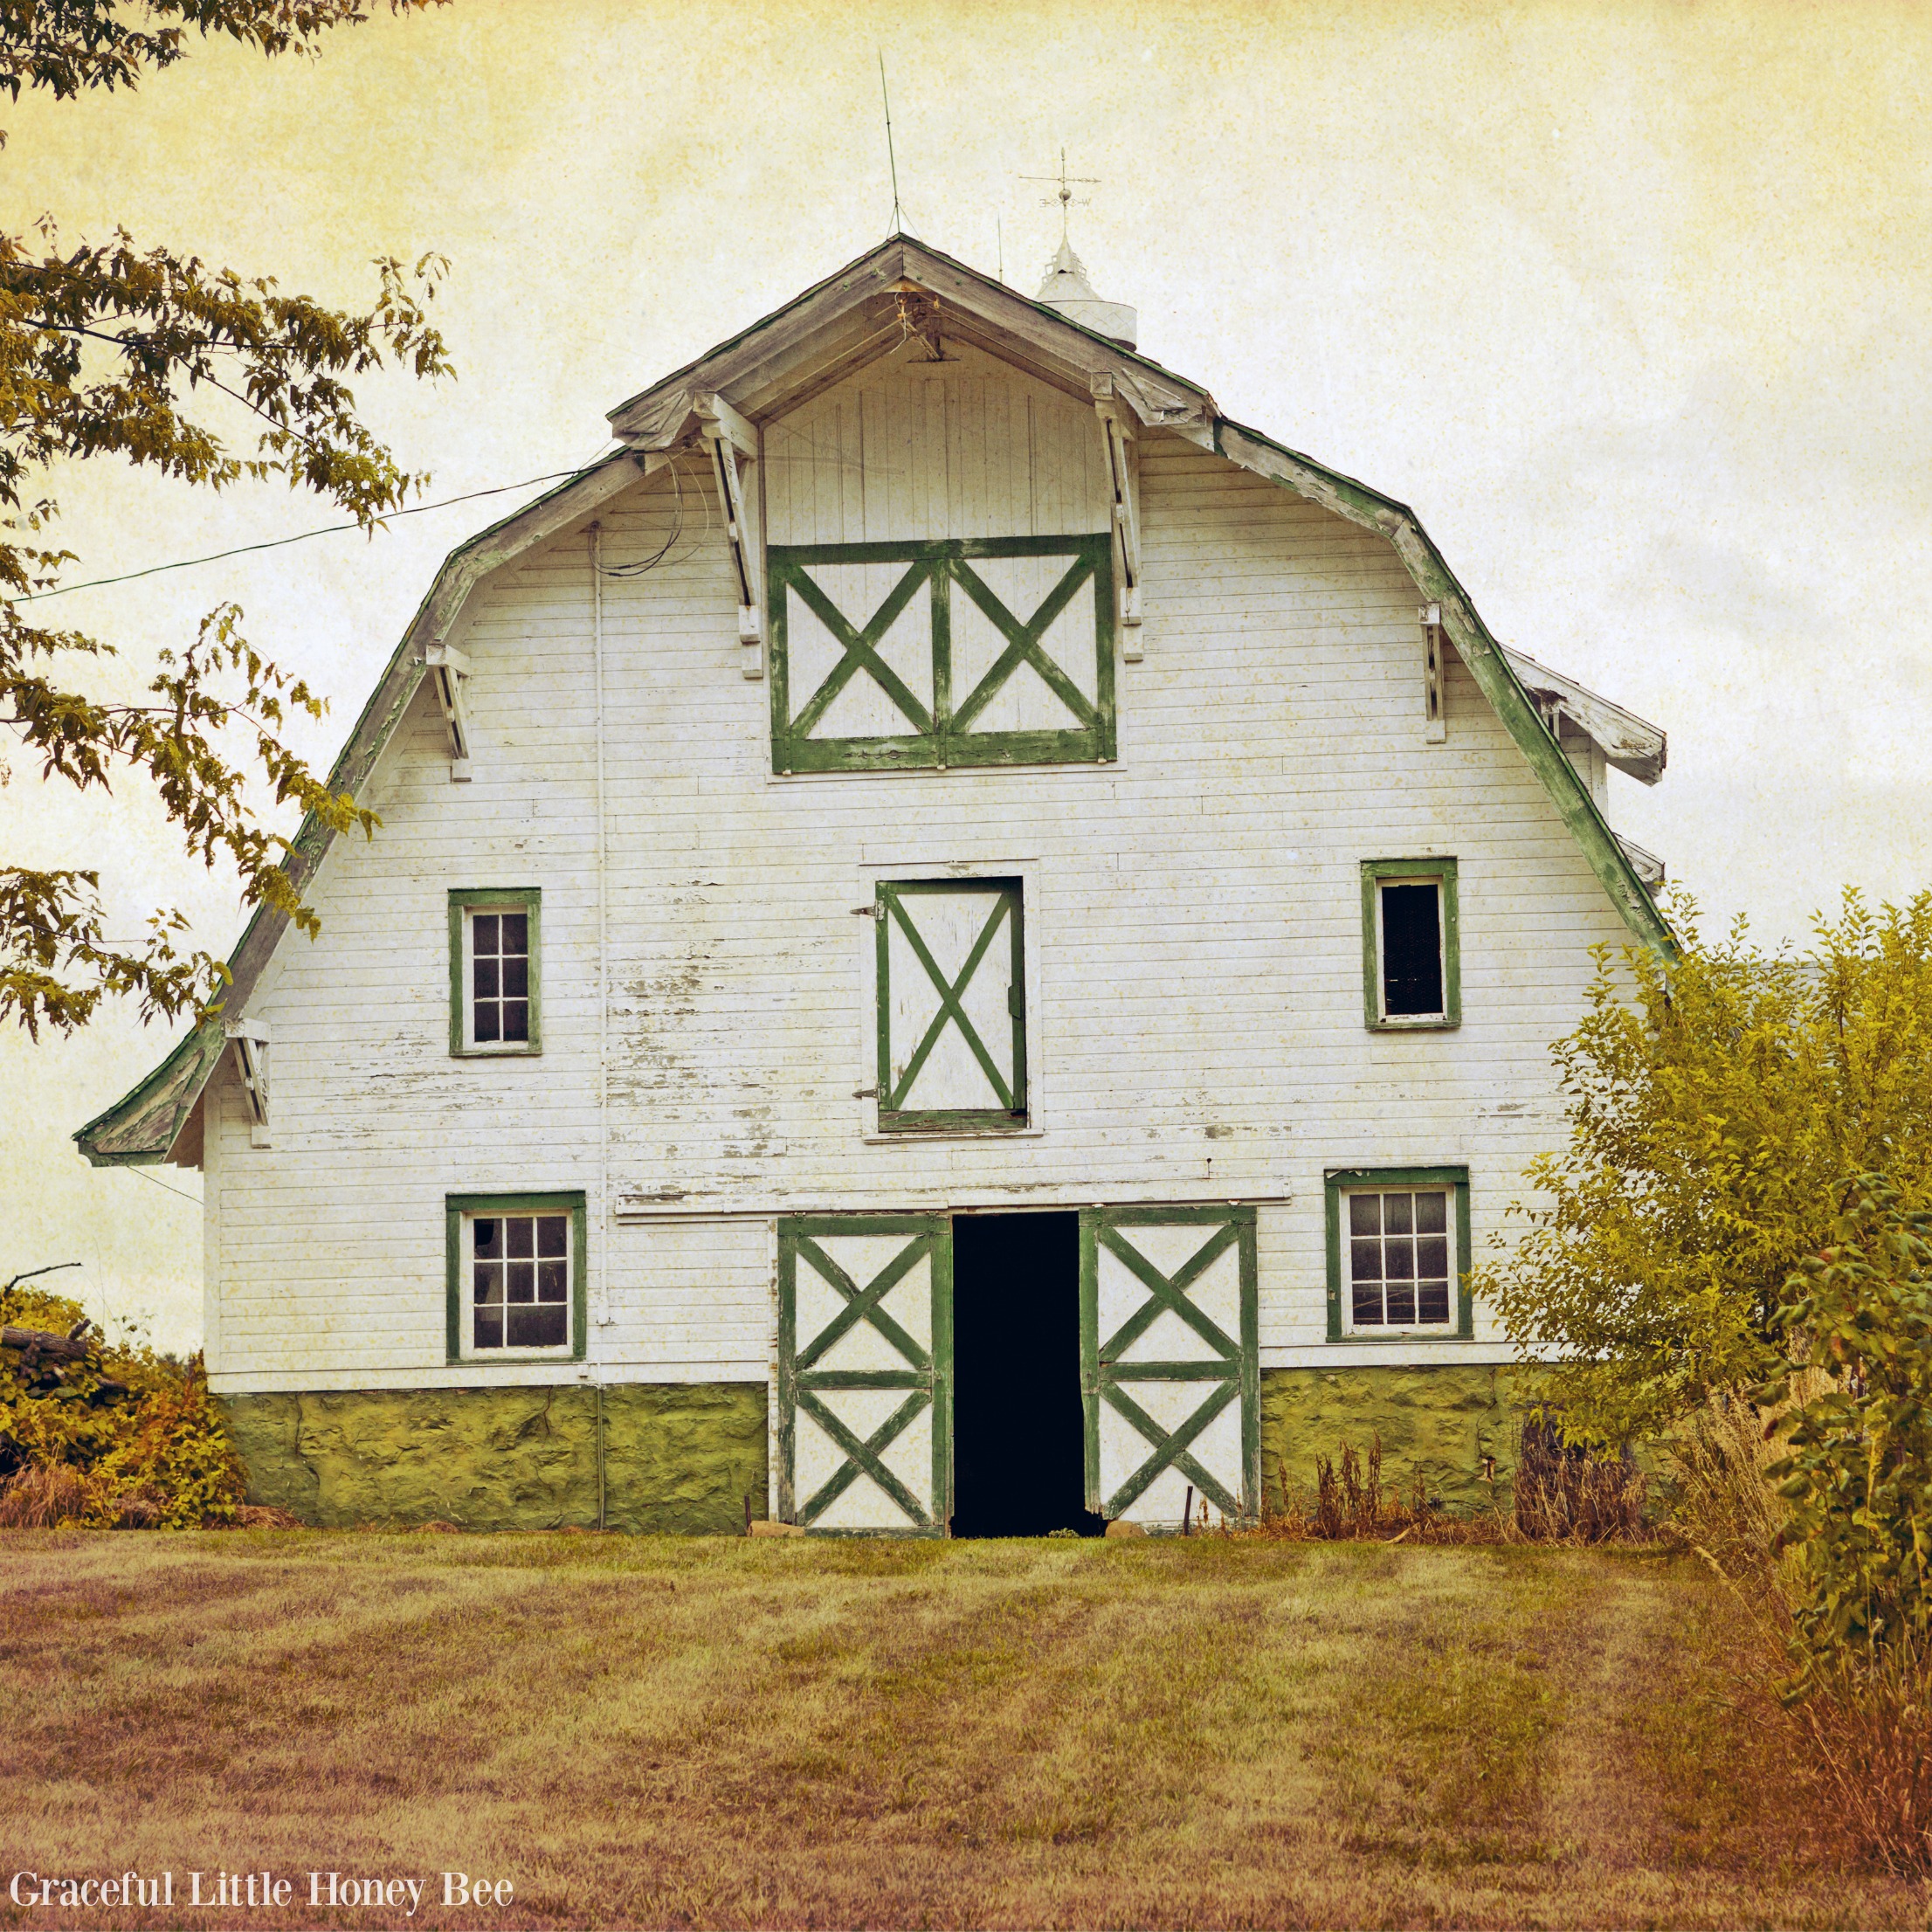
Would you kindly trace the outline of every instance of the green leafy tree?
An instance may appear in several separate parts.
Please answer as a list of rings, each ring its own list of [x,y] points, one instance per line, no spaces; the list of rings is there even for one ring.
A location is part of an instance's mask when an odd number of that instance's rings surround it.
[[[1853,1200],[1859,1174],[1881,1175],[1908,1208],[1932,1198],[1932,894],[1876,912],[1849,893],[1836,920],[1818,920],[1808,954],[1764,956],[1740,922],[1720,943],[1705,942],[1688,900],[1679,903],[1680,955],[1601,951],[1582,1021],[1554,1050],[1567,1103],[1569,1144],[1532,1163],[1521,1240],[1475,1278],[1528,1356],[1554,1360],[1547,1390],[1573,1438],[1608,1445],[1657,1433],[1716,1393],[1761,1383],[1787,1360],[1794,1279]]]
[[[211,489],[273,477],[333,501],[370,528],[428,479],[407,473],[359,417],[350,379],[390,365],[430,378],[449,371],[444,342],[425,313],[443,264],[378,259],[372,306],[348,313],[117,231],[108,239],[70,245],[45,221],[31,235],[0,234],[0,721],[45,782],[107,790],[118,778],[151,787],[195,859],[234,868],[245,903],[273,907],[313,933],[315,916],[280,867],[290,840],[254,810],[259,793],[344,829],[373,829],[373,815],[316,776],[281,735],[291,714],[322,715],[323,700],[245,640],[232,605],[212,611],[186,649],[161,652],[142,699],[128,702],[89,689],[86,673],[115,647],[79,631],[43,625],[31,599],[57,587],[74,553],[52,546],[53,480],[65,465],[106,457]],[[0,1018],[69,1030],[87,1022],[105,994],[131,996],[145,1018],[217,1004],[227,976],[219,959],[188,946],[179,912],[156,910],[146,942],[130,946],[105,937],[97,871],[0,866]],[[88,90],[127,87],[183,58],[199,40],[223,35],[268,56],[309,54],[328,29],[364,22],[383,0],[0,0],[0,88],[72,99]],[[385,0],[397,13],[429,0]]]

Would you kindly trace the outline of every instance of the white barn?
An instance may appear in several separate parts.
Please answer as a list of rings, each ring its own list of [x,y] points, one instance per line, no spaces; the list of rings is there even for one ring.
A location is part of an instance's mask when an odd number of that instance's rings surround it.
[[[76,1138],[93,1163],[170,1161],[205,1173],[205,1356],[262,1500],[314,1519],[732,1530],[769,1515],[819,1530],[934,1535],[1177,1522],[1188,1497],[1232,1518],[1370,1430],[1452,1503],[1477,1500],[1510,1442],[1507,1340],[1467,1291],[1466,1270],[1561,1126],[1548,1045],[1575,1022],[1596,943],[1669,945],[1649,890],[1661,870],[1606,824],[1606,765],[1654,783],[1666,752],[1656,728],[1495,641],[1409,509],[1222,417],[1206,390],[1134,353],[1131,313],[1097,300],[1066,251],[1033,301],[908,238],[895,237],[610,415],[620,451],[451,555],[355,727],[335,776],[382,813],[371,842],[304,827],[293,868],[323,921],[314,942],[259,913],[236,950],[229,1005]]]

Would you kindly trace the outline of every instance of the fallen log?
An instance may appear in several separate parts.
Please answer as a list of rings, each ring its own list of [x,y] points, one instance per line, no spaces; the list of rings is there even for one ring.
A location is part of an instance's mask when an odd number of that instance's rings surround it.
[[[85,1360],[90,1345],[83,1334],[78,1333],[68,1335],[9,1326],[0,1328],[0,1347],[20,1349],[31,1359],[38,1356],[66,1361]]]

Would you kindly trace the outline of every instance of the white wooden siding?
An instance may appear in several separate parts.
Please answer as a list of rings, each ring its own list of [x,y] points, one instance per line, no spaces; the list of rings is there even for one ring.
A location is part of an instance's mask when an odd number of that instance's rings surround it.
[[[1045,383],[1024,376],[969,345],[947,343],[945,363],[928,361],[923,343],[911,343],[766,429],[763,447],[768,541],[783,545],[1092,533],[1108,528],[1109,502],[1102,449],[1092,408]]]
[[[1424,742],[1417,592],[1387,543],[1177,439],[1154,437],[1142,456],[1145,662],[1121,667],[1121,760],[1104,767],[773,777],[766,687],[739,676],[735,595],[715,512],[686,473],[682,537],[659,569],[604,582],[611,1199],[599,1199],[597,806],[588,536],[573,531],[500,574],[468,624],[473,779],[456,785],[425,696],[379,775],[385,825],[374,842],[338,839],[316,885],[321,939],[289,939],[251,1007],[273,1025],[273,1146],[256,1149],[225,1080],[209,1094],[210,1365],[217,1389],[376,1387],[554,1379],[763,1378],[772,1351],[771,1216],[787,1211],[1227,1199],[1259,1200],[1263,1364],[1498,1358],[1502,1346],[1480,1310],[1477,1343],[1326,1343],[1322,1171],[1337,1166],[1466,1163],[1479,1254],[1560,1120],[1547,1045],[1574,1022],[1595,944],[1626,935],[1538,783],[1459,663],[1447,666],[1447,742]],[[910,1142],[869,1137],[868,906],[880,873],[1019,867],[1027,874],[1029,1049],[1041,1102],[1034,1135]],[[890,426],[910,384],[985,385],[985,419],[1031,424],[1025,465],[1006,443],[1007,529],[1080,528],[1066,496],[1040,510],[1038,426],[1065,404],[1099,450],[1091,412],[1030,381],[997,383],[974,366],[879,368],[766,432],[774,542],[958,535],[978,482],[879,508],[871,465],[922,447]],[[534,1369],[445,1364],[444,1194],[580,1187],[590,1195],[591,1363]],[[1457,1032],[1372,1033],[1363,1026],[1359,860],[1442,853],[1459,859],[1464,1024]],[[459,1061],[448,1054],[447,890],[535,885],[543,890],[542,1056]],[[605,564],[649,556],[673,531],[673,487],[661,473],[603,512]],[[844,464],[858,436],[864,490]],[[660,1218],[618,1224],[619,1204]]]

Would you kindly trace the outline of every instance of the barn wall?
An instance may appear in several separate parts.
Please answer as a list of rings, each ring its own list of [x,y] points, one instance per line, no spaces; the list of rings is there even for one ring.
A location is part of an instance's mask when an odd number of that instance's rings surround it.
[[[589,535],[575,530],[504,569],[480,594],[461,641],[472,656],[473,779],[452,784],[438,722],[420,700],[379,776],[382,832],[335,842],[315,887],[322,936],[288,941],[250,1008],[273,1025],[273,1146],[254,1149],[231,1089],[210,1089],[207,1190],[221,1277],[209,1363],[219,1391],[418,1390],[501,1382],[762,1383],[772,1359],[772,1217],[780,1211],[1238,1198],[1259,1202],[1262,1363],[1271,1368],[1499,1361],[1508,1352],[1483,1312],[1473,1344],[1326,1342],[1321,1173],[1342,1165],[1467,1163],[1479,1255],[1515,1196],[1522,1163],[1559,1132],[1546,1049],[1577,1014],[1594,943],[1627,936],[1541,786],[1459,664],[1449,665],[1447,743],[1424,742],[1417,593],[1388,543],[1178,439],[1149,438],[1142,463],[1146,661],[1121,666],[1119,761],[1080,768],[773,777],[766,685],[740,676],[731,582],[715,514],[694,467],[638,486],[602,513],[605,566],[654,565],[604,580],[604,868],[601,908]],[[1023,1136],[905,1142],[873,1134],[866,962],[875,880],[952,869],[1025,873],[1038,977],[1029,994],[1036,1127]],[[583,1188],[591,1198],[590,1362],[533,1369],[445,1363],[442,1198],[447,1191]],[[1371,1033],[1363,1026],[1358,861],[1437,853],[1459,860],[1464,1023],[1457,1032]],[[532,886],[543,889],[543,1053],[522,1061],[450,1058],[445,896],[452,887]],[[600,1114],[599,910],[610,956],[608,1114]],[[831,393],[814,407],[864,424],[867,402]],[[1044,445],[1029,415],[1028,477]]]

